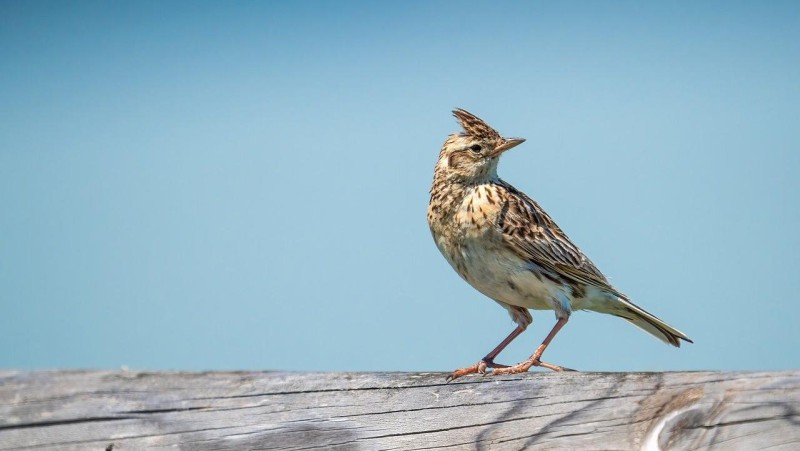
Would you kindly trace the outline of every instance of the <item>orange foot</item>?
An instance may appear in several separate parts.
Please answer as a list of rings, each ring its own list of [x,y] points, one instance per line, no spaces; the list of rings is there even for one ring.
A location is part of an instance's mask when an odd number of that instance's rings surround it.
[[[510,368],[506,365],[494,363],[492,359],[482,359],[481,361],[469,367],[462,368],[455,370],[452,374],[447,377],[446,382],[450,382],[460,377],[471,374],[486,374],[486,368],[492,368],[496,371],[500,369]]]
[[[537,359],[528,359],[516,365],[499,368],[492,371],[492,375],[504,375],[521,373],[526,372],[533,366],[537,366],[550,369],[554,371],[562,372],[563,371],[575,371],[575,370],[543,362]]]

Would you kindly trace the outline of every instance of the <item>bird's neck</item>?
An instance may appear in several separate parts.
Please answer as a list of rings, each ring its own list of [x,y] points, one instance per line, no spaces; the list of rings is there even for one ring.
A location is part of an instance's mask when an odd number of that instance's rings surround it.
[[[429,213],[440,219],[444,219],[454,214],[456,209],[460,207],[465,197],[473,193],[476,187],[487,184],[502,184],[502,181],[495,172],[491,176],[473,177],[464,177],[443,171],[442,172],[436,171],[430,193]]]
[[[458,174],[448,173],[445,171],[437,171],[434,175],[433,186],[432,184],[431,193],[435,191],[463,191],[480,185],[496,183],[501,183],[501,179],[497,175],[496,171],[489,171],[479,174],[466,176]]]

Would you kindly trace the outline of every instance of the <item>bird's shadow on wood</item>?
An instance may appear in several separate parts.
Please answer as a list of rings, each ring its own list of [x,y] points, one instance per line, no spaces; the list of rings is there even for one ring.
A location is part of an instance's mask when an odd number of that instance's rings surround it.
[[[559,426],[581,417],[585,409],[589,409],[598,405],[616,396],[619,388],[625,380],[617,379],[608,389],[604,391],[604,395],[593,401],[568,414],[551,421],[529,436],[525,443],[518,449],[526,449],[545,439],[547,435]],[[513,420],[515,416],[525,409],[527,401],[523,400],[514,403],[511,408],[499,415],[496,422],[486,428],[477,435],[476,440],[476,449],[480,451],[492,449],[492,441],[491,436],[496,430],[505,426],[508,421]],[[514,381],[520,383],[526,382],[524,380]],[[521,437],[513,440],[521,440],[526,437]]]

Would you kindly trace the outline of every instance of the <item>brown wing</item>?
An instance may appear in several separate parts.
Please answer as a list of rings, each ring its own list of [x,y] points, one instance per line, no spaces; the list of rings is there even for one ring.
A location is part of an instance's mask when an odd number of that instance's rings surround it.
[[[498,187],[509,191],[510,196],[503,196],[507,201],[501,211],[498,224],[504,242],[522,258],[538,265],[548,271],[569,281],[597,287],[624,298],[626,297],[610,285],[605,277],[568,237],[537,203],[526,195],[502,181]]]

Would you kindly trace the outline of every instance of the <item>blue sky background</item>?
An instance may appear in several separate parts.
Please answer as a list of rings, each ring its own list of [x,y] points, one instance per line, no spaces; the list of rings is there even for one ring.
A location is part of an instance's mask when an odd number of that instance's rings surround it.
[[[501,161],[500,175],[539,201],[606,274],[639,304],[690,335],[696,344],[672,349],[618,318],[579,311],[549,348],[545,360],[583,370],[797,369],[800,262],[800,3],[796,2],[323,2],[1,2],[0,12],[0,368],[267,369],[298,370],[449,370],[475,362],[514,328],[505,311],[461,281],[435,249],[425,219],[432,169],[445,136],[459,129],[449,111],[461,106],[484,118],[503,134],[528,138]],[[512,364],[528,356],[554,324],[553,312],[534,312],[535,324],[497,360]]]

